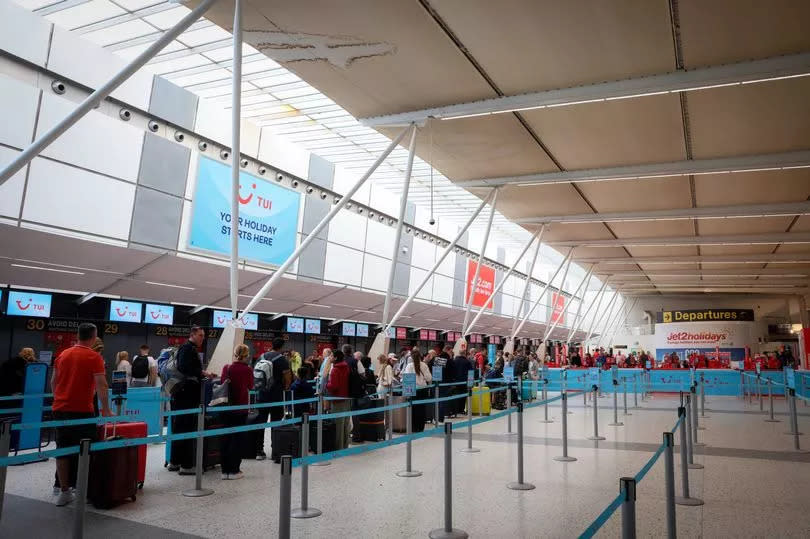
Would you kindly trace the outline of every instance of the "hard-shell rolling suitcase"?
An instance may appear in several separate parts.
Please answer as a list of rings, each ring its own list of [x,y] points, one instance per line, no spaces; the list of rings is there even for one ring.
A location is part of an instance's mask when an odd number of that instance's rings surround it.
[[[491,408],[489,387],[485,386],[477,386],[472,388],[471,409],[473,415],[489,415],[491,412]]]
[[[147,424],[143,422],[128,422],[126,423],[116,423],[111,426],[108,424],[98,426],[98,438],[102,440],[106,439],[110,436],[115,436],[130,439],[143,438],[147,437]],[[137,478],[138,488],[142,489],[145,481],[146,459],[146,444],[136,446],[138,454]]]
[[[356,442],[370,441],[373,442],[380,441],[385,439],[385,421],[384,412],[369,412],[369,413],[353,416],[353,421],[354,429],[352,435],[352,439]],[[357,400],[355,410],[369,410],[384,407],[384,399],[371,399],[366,397]]]
[[[221,458],[221,436],[207,436],[203,438],[203,470],[211,469],[220,464]],[[216,413],[205,416],[204,421],[205,430],[209,430],[225,428],[225,424],[221,417],[221,413]]]
[[[537,385],[536,381],[530,380],[522,380],[521,400],[525,402],[531,401],[535,399],[537,391]]]
[[[301,436],[300,425],[286,425],[275,427],[271,429],[271,442],[272,448],[271,457],[275,463],[280,463],[282,456],[289,455],[296,459],[301,456],[300,438]]]
[[[95,507],[101,509],[110,509],[129,499],[136,501],[138,485],[138,447],[130,446],[91,452],[90,469],[88,481],[88,497]],[[106,440],[124,439],[121,437],[113,437]]]

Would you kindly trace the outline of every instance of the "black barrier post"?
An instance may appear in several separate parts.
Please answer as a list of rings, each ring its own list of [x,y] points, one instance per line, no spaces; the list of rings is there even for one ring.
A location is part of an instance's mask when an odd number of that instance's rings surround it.
[[[553,457],[554,460],[562,462],[572,462],[578,460],[574,457],[570,457],[568,454],[567,419],[567,392],[561,393],[562,410],[561,414],[562,418],[562,432],[563,454],[562,456]]]
[[[767,378],[768,393],[769,407],[769,418],[764,421],[769,422],[780,422],[780,420],[774,418],[773,397],[772,389],[772,385],[773,381],[769,378]]]
[[[467,533],[459,529],[453,528],[452,523],[452,423],[445,421],[444,426],[444,527],[432,530],[429,534],[429,538],[434,539],[465,539],[469,537]]]
[[[628,416],[628,415],[632,415],[632,413],[628,412],[627,401],[627,385],[626,378],[623,378],[622,382],[623,390],[623,415]]]
[[[692,416],[691,414],[693,437],[693,446],[700,447],[706,444],[698,441],[699,420],[698,417],[698,408],[699,404],[697,394],[697,382],[690,388],[691,396],[691,408]]]
[[[663,432],[663,443],[665,447],[664,455],[665,469],[665,495],[666,509],[667,531],[667,539],[676,539],[676,518],[675,495],[674,460],[673,448],[674,444],[674,435],[670,432]]]
[[[292,473],[292,456],[286,455],[281,457],[280,474],[281,474],[280,483],[279,508],[279,539],[290,539],[291,517],[291,495]]]
[[[90,465],[90,450],[91,440],[85,438],[80,441],[76,491],[74,520],[73,527],[73,539],[82,539],[84,530],[86,501],[88,494],[88,480]]]
[[[699,382],[700,380],[700,405],[701,417],[704,418],[706,417],[705,412],[705,382],[704,373],[701,372]]]
[[[302,462],[301,469],[301,507],[291,511],[291,518],[302,519],[313,518],[321,515],[323,511],[308,506],[308,464]],[[309,413],[302,414],[301,431],[301,457],[306,458],[309,453]]]
[[[407,397],[406,420],[406,435],[409,438],[406,443],[406,470],[397,472],[396,475],[400,477],[418,477],[422,475],[422,472],[412,470],[412,442],[410,438],[412,431],[412,401],[411,397]]]
[[[688,437],[687,433],[689,429],[687,424],[688,414],[687,408],[682,406],[678,408],[678,415],[681,421],[679,429],[680,439],[680,445],[679,449],[680,455],[682,486],[682,496],[674,498],[677,505],[692,506],[698,506],[704,503],[701,499],[690,497],[688,469],[689,471],[688,455]]]
[[[507,488],[514,490],[532,490],[536,488],[534,484],[524,482],[524,473],[523,430],[523,402],[520,400],[517,404],[517,433],[518,437],[517,450],[517,472],[518,478],[517,482],[512,482],[507,485]]]
[[[204,380],[200,382],[201,387],[200,394],[200,410],[197,420],[197,433],[195,445],[196,452],[195,467],[195,488],[188,490],[182,492],[182,495],[188,497],[203,497],[213,494],[213,489],[202,487],[203,464],[204,446],[204,419],[206,410],[205,395],[205,383]]]
[[[548,401],[548,379],[543,379],[542,397],[543,401]],[[553,419],[549,419],[548,414],[548,402],[544,402],[544,418],[539,422],[544,423],[553,423],[554,421]]]
[[[694,462],[694,436],[696,431],[693,427],[693,407],[696,403],[692,402],[691,394],[686,394],[686,416],[685,421],[687,433],[687,439],[688,445],[687,449],[688,459],[688,469],[702,469],[704,465]]]
[[[506,398],[507,402],[507,410],[511,409],[512,405],[512,400],[511,396],[512,388],[512,381],[507,381],[507,394]],[[511,414],[507,414],[507,435],[511,435],[515,433],[512,432],[512,421]]]
[[[10,448],[11,428],[12,423],[10,419],[2,419],[0,422],[0,458],[4,458],[8,456]],[[0,467],[0,519],[2,515],[4,500],[6,479],[8,467],[5,465]]]
[[[440,417],[439,411],[440,409],[438,400],[440,396],[439,382],[435,382],[434,393],[434,397],[435,401],[434,406],[434,420],[433,422],[435,427],[438,428],[439,422],[439,415]]]
[[[622,531],[621,535],[622,539],[636,539],[636,512],[635,508],[636,496],[636,479],[623,476],[620,480],[620,492],[624,493],[622,508]]]
[[[468,453],[477,453],[481,450],[472,446],[472,413],[471,409],[472,397],[472,389],[468,389],[467,402],[467,423],[468,427],[467,446],[466,448],[461,449],[461,452]]]

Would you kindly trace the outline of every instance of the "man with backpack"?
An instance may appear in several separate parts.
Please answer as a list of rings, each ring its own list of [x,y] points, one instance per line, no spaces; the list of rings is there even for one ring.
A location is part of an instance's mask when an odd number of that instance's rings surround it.
[[[278,402],[283,401],[283,392],[291,386],[292,376],[289,362],[281,351],[285,343],[284,339],[276,337],[272,343],[272,350],[262,355],[254,365],[254,389],[257,393],[257,403],[264,403]],[[284,407],[280,406],[258,408],[257,423],[267,423],[268,417],[273,421],[280,421],[284,415]],[[265,460],[267,455],[264,451],[265,429],[255,431],[256,460]]]
[[[166,368],[170,373],[164,383],[164,387],[171,396],[171,411],[198,408],[201,404],[200,400],[202,379],[208,374],[203,371],[202,364],[198,351],[202,346],[205,335],[204,329],[193,325],[190,330],[189,340],[178,348],[173,357],[168,360]],[[169,471],[179,471],[179,475],[192,475],[196,474],[195,465],[195,440],[173,440],[171,450],[171,461],[168,467]],[[173,434],[196,431],[197,425],[197,414],[187,414],[173,417],[172,430]]]
[[[131,368],[131,378],[130,387],[154,387],[157,376],[157,362],[153,357],[149,355],[150,349],[148,345],[145,344],[139,347],[139,352],[132,361]]]

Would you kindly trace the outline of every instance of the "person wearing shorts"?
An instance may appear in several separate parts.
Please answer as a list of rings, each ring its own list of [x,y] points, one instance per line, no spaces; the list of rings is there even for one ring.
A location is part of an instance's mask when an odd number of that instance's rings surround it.
[[[53,389],[53,416],[55,420],[64,420],[87,419],[95,417],[94,399],[97,391],[101,402],[101,415],[111,417],[104,361],[101,355],[91,348],[97,338],[97,329],[94,324],[84,323],[78,327],[78,343],[61,353],[54,362],[51,385]],[[56,506],[65,506],[76,498],[70,488],[75,482],[78,466],[78,454],[56,458],[57,476],[61,487],[56,502]],[[96,423],[69,425],[56,428],[56,443],[58,448],[77,447],[82,439],[96,440]]]

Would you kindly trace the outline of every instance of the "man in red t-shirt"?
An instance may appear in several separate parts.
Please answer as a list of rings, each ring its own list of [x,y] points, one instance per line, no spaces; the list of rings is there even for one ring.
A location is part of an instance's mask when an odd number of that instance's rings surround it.
[[[55,420],[87,419],[95,417],[94,398],[97,392],[101,402],[101,412],[103,416],[111,416],[104,362],[102,356],[91,348],[97,337],[97,328],[94,324],[84,323],[78,327],[78,344],[62,352],[55,360],[51,383],[53,390],[53,416]],[[56,501],[56,506],[64,506],[74,500],[74,495],[70,490],[71,482],[70,478],[75,476],[78,465],[78,455],[56,458],[57,474],[61,490]],[[78,445],[82,439],[96,440],[96,423],[56,427],[56,444],[58,448],[73,447]]]

